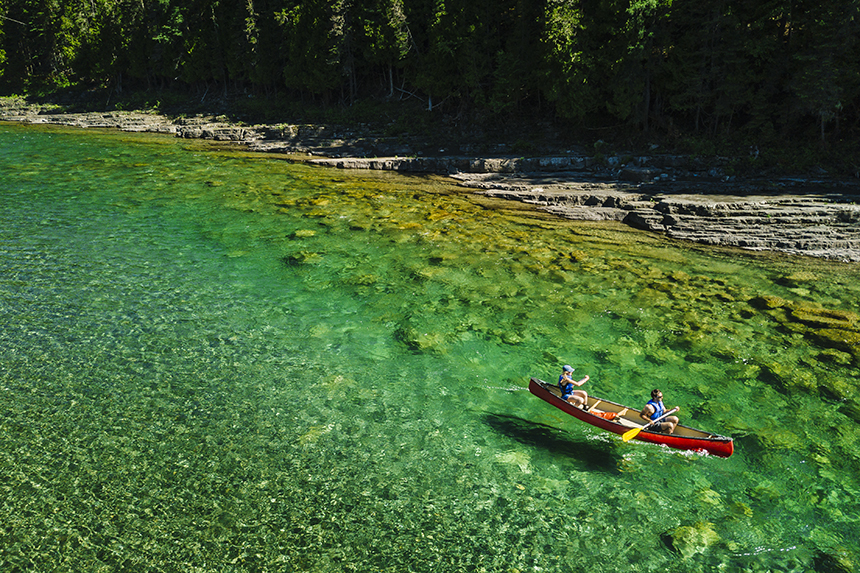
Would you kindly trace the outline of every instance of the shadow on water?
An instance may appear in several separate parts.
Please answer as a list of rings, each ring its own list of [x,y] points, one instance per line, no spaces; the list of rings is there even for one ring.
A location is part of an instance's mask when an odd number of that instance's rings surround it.
[[[614,474],[622,474],[619,468],[622,458],[612,452],[608,444],[574,439],[566,437],[556,428],[526,420],[513,416],[497,414],[485,414],[484,422],[498,432],[529,446],[540,448],[546,450],[552,454],[576,460],[584,466],[582,469],[599,471]]]

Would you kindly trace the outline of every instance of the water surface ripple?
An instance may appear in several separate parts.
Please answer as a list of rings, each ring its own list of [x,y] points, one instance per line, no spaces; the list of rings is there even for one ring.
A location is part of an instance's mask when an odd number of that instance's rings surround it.
[[[0,564],[3,570],[152,571],[714,571],[854,571],[859,569],[860,505],[858,299],[857,267],[814,260],[692,247],[611,224],[558,221],[515,205],[477,199],[439,179],[319,169],[160,136],[1,124],[0,139]],[[620,440],[566,416],[527,392],[528,376],[554,379],[565,362],[591,377],[588,392],[637,406],[658,386],[686,423],[735,437],[735,455],[727,460]]]

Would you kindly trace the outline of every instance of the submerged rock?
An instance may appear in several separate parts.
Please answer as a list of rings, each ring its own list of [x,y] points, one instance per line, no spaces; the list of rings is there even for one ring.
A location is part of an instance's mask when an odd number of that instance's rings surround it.
[[[833,362],[844,363],[846,354],[851,356],[860,364],[860,315],[853,312],[836,309],[828,309],[816,304],[795,302],[773,296],[763,295],[748,300],[751,306],[765,312],[779,322],[787,330],[801,335],[821,346],[839,352],[839,354],[832,354],[822,358]]]
[[[709,522],[697,522],[690,526],[681,526],[670,532],[671,547],[686,559],[705,552],[712,546],[718,543],[720,539],[714,528],[714,524]]]
[[[851,365],[853,359],[852,355],[832,348],[826,348],[818,356],[818,360],[825,362],[830,362],[837,365],[844,366]]]
[[[855,328],[860,320],[860,316],[852,312],[837,310],[832,310],[821,308],[813,308],[806,306],[794,308],[791,312],[791,316],[794,320],[815,328],[835,328],[851,330]]]
[[[860,360],[860,331],[854,330],[848,330],[833,328],[825,328],[812,331],[811,335],[819,344],[852,354],[856,360]]]
[[[764,295],[756,297],[750,300],[750,304],[760,309],[768,309],[781,308],[789,304],[789,301],[775,296]]]
[[[314,264],[320,262],[322,258],[321,254],[314,252],[301,251],[284,256],[282,260],[286,266],[297,266],[307,264]]]
[[[797,287],[818,280],[818,278],[814,273],[807,271],[798,271],[782,277],[777,281],[791,287]]]

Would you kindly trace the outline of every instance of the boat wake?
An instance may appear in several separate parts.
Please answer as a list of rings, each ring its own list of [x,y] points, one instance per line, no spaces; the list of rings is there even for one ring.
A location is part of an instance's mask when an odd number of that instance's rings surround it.
[[[528,391],[528,388],[518,387],[517,386],[511,387],[484,386],[485,389],[492,390],[499,390],[511,392]]]
[[[752,550],[748,552],[734,553],[733,555],[736,557],[746,557],[769,553],[788,552],[797,549],[797,545],[784,548],[775,548],[757,547]]]

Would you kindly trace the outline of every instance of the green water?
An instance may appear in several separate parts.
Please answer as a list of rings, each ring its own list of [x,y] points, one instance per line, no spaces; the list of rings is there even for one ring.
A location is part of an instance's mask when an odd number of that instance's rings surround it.
[[[443,180],[317,169],[159,136],[0,124],[0,567],[4,571],[671,571],[860,571],[858,356],[787,316],[783,304],[819,307],[851,324],[860,296],[857,267],[797,258],[701,249],[609,224],[564,222],[512,205],[472,198]],[[682,422],[735,437],[735,455],[724,459],[621,440],[576,421],[527,392],[529,375],[554,380],[566,362],[592,377],[584,390],[636,406],[658,385],[670,406],[680,405]]]

